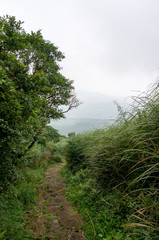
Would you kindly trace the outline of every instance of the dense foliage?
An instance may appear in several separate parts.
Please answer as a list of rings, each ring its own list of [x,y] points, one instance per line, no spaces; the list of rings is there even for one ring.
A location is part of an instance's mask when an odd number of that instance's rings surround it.
[[[24,162],[21,166],[17,173],[18,175],[17,180],[7,186],[0,195],[0,239],[7,240],[28,240],[35,239],[30,230],[28,225],[29,217],[33,216],[37,214],[36,202],[39,192],[39,188],[40,184],[44,181],[45,177],[44,171],[49,167],[52,167],[55,162],[63,161],[63,157],[59,152],[59,150],[64,147],[65,139],[61,139],[61,137],[56,130],[49,126],[47,126],[43,131],[39,139],[29,151],[27,155],[23,158]]]
[[[158,183],[159,169],[159,96],[159,84],[157,83],[154,87],[147,92],[134,99],[134,103],[131,111],[124,112],[120,109],[119,119],[114,125],[104,130],[99,130],[88,133],[80,134],[69,139],[67,150],[67,167],[73,173],[72,177],[66,173],[66,179],[69,183],[68,195],[77,205],[83,214],[86,208],[95,224],[95,231],[100,234],[99,226],[101,226],[103,239],[130,239],[145,239],[158,239],[159,223],[159,202],[158,191],[159,187]],[[108,214],[110,214],[114,225],[108,228],[105,222],[110,221]],[[114,231],[121,231],[121,236],[115,238]],[[113,214],[114,210],[118,208],[116,222]],[[100,198],[104,199],[106,205],[104,210]],[[89,239],[100,239],[99,236],[94,237],[93,232]],[[90,201],[91,205],[87,204],[82,205],[81,200],[88,202]],[[103,219],[99,218],[100,214],[103,214]],[[98,210],[98,216],[94,215]],[[90,193],[90,197],[86,193]],[[111,207],[111,211],[107,210]],[[73,186],[76,186],[74,191]],[[95,189],[94,193],[91,192]]]
[[[29,149],[34,145],[43,129],[49,121],[51,119],[57,119],[64,116],[62,106],[68,106],[68,110],[79,104],[73,93],[72,81],[65,78],[60,72],[60,68],[58,62],[64,58],[63,54],[51,43],[44,39],[40,31],[28,33],[22,28],[22,21],[16,21],[15,17],[0,17],[0,154],[0,175],[1,187],[6,182],[15,180],[15,168]]]

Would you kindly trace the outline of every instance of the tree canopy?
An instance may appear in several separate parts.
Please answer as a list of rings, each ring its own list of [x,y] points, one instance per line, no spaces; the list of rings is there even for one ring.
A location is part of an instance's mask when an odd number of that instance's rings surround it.
[[[65,116],[64,115],[63,106],[68,106],[67,111],[74,107],[78,106],[78,101],[73,91],[74,89],[73,82],[63,76],[60,72],[59,62],[65,57],[51,42],[44,39],[40,31],[28,33],[22,28],[23,21],[16,21],[15,17],[7,16],[4,17],[0,17],[0,150],[1,154],[0,159],[1,174],[6,167],[6,164],[11,165],[15,164],[17,158],[19,158],[33,145],[41,131],[51,119],[57,119]],[[6,171],[5,169],[4,176]]]

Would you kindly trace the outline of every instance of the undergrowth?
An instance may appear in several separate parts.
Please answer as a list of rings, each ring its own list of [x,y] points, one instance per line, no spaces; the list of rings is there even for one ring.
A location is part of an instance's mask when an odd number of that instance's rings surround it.
[[[71,137],[68,142],[66,157],[67,161],[67,167],[64,171],[64,175],[68,184],[67,196],[73,201],[83,214],[86,222],[89,221],[92,226],[91,234],[88,232],[88,239],[106,239],[116,239],[157,240],[159,235],[159,197],[158,193],[159,167],[159,96],[158,92],[159,87],[158,81],[155,86],[147,92],[135,98],[130,111],[125,112],[118,106],[119,112],[119,117],[116,123],[109,128],[86,133]],[[84,181],[82,174],[86,175]],[[104,199],[102,203],[101,199]]]
[[[25,240],[34,239],[32,235],[26,230],[27,218],[25,217],[25,213],[30,210],[35,203],[36,201],[37,192],[37,188],[42,181],[44,180],[44,176],[43,169],[30,169],[28,168],[21,176],[17,182],[16,184],[10,184],[6,191],[3,192],[0,196],[0,230],[2,237],[3,235],[2,239],[7,240],[20,240],[24,239]]]
[[[44,181],[45,176],[44,172],[49,166],[57,161],[62,161],[61,154],[57,157],[52,154],[51,151],[52,148],[56,149],[56,143],[50,141],[45,144],[37,143],[34,146],[30,151],[24,158],[22,162],[16,169],[16,179],[13,183],[9,182],[6,188],[1,192],[0,197],[0,239],[7,240],[28,240],[35,239],[31,233],[27,228],[28,220],[28,213],[31,212],[36,205],[36,201],[38,194],[38,188],[40,184]],[[57,156],[58,152],[55,151]]]
[[[74,175],[70,172],[66,166],[62,169],[62,174],[67,185],[66,195],[70,202],[75,205],[78,210],[82,215],[84,219],[84,223],[83,227],[85,232],[86,240],[110,240],[115,239],[119,240],[125,239],[130,240],[128,239],[132,239],[127,236],[126,232],[122,226],[122,218],[126,219],[125,218],[126,213],[124,210],[127,203],[122,197],[120,192],[116,191],[113,193],[108,193],[107,195],[103,195],[103,193],[95,188],[94,185],[93,179],[89,177],[90,175],[87,170],[80,170]]]

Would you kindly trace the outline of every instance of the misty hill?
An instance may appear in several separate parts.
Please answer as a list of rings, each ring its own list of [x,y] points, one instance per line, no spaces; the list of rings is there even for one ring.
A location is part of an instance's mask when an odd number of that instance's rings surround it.
[[[66,119],[62,119],[57,121],[51,121],[50,125],[56,129],[59,130],[59,134],[66,135],[71,132],[79,133],[105,127],[113,123],[114,121],[117,117],[118,113],[116,105],[115,106],[114,101],[117,101],[120,105],[125,107],[126,106],[126,102],[124,98],[120,97],[110,97],[103,94],[80,91],[77,96],[82,103],[77,109],[74,109],[66,114]]]
[[[75,132],[76,134],[88,131],[93,130],[100,128],[104,128],[113,123],[114,121],[110,119],[97,119],[85,118],[87,119],[81,118],[78,119],[74,118],[65,118],[67,119],[63,119],[56,121],[51,121],[50,125],[59,131],[60,134],[63,135],[67,136],[69,134],[67,133]]]

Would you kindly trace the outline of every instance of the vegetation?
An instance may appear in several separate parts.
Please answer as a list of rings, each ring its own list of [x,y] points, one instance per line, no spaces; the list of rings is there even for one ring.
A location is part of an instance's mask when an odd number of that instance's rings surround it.
[[[131,112],[125,112],[118,106],[120,112],[118,121],[112,126],[108,128],[78,135],[70,132],[68,141],[60,136],[56,130],[47,125],[51,119],[57,119],[65,116],[63,114],[79,104],[73,92],[72,82],[60,74],[60,68],[58,62],[64,58],[63,54],[51,43],[43,38],[40,31],[29,34],[23,29],[21,21],[16,21],[15,17],[0,17],[0,148],[0,239],[9,240],[34,239],[30,232],[26,230],[27,222],[27,214],[33,206],[36,200],[38,185],[44,180],[44,170],[52,163],[62,161],[65,151],[67,164],[63,170],[64,179],[68,183],[67,196],[77,207],[84,217],[86,235],[89,240],[99,239],[104,240],[121,239],[158,240],[159,228],[159,188],[158,184],[159,160],[159,83],[151,90],[135,99]],[[63,106],[69,106],[64,110]]]
[[[68,186],[67,195],[72,202],[76,205],[80,212],[84,215],[86,232],[88,239],[139,239],[158,239],[159,229],[159,197],[158,193],[159,155],[159,96],[158,94],[159,86],[158,82],[154,88],[134,99],[134,103],[132,107],[131,111],[125,112],[118,106],[120,112],[118,121],[112,126],[104,130],[99,130],[74,136],[68,140],[67,153],[67,166],[63,170],[63,174]]]
[[[16,169],[20,162],[23,161],[23,157],[34,144],[37,140],[43,129],[50,120],[64,117],[64,111],[62,106],[68,106],[65,112],[78,105],[78,101],[73,93],[73,89],[72,82],[61,75],[58,62],[64,58],[63,54],[51,42],[44,40],[44,39],[40,31],[28,33],[22,28],[22,21],[16,21],[15,17],[6,16],[0,18],[0,102],[1,106],[0,111],[0,173],[0,184],[1,192],[5,185],[6,186],[9,181],[13,182],[16,178]]]
[[[70,80],[61,75],[59,63],[64,57],[62,53],[51,43],[44,39],[40,31],[28,33],[23,29],[21,21],[16,21],[15,17],[6,16],[0,18],[0,239],[9,240],[28,239],[34,239],[32,235],[25,229],[27,224],[27,213],[35,204],[38,186],[44,180],[44,171],[48,166],[56,161],[63,161],[62,157],[57,151],[60,146],[58,142],[61,138],[57,131],[51,127],[47,125],[51,119],[57,119],[64,117],[64,113],[68,111],[72,108],[78,106],[78,102],[73,92],[74,88]]]
[[[60,149],[60,141],[57,142],[57,138],[61,138],[57,131],[51,127],[47,126],[44,130],[38,142],[34,144],[34,145],[25,158],[23,156],[23,164],[16,170],[18,177],[13,183],[9,183],[7,188],[4,189],[0,196],[0,239],[9,240],[30,240],[34,238],[29,230],[27,230],[27,227],[29,219],[28,217],[32,212],[36,212],[36,201],[39,191],[39,186],[44,180],[44,171],[49,167],[56,162],[63,161],[63,157],[58,153],[58,149]],[[61,146],[63,147],[64,140],[61,140]]]

